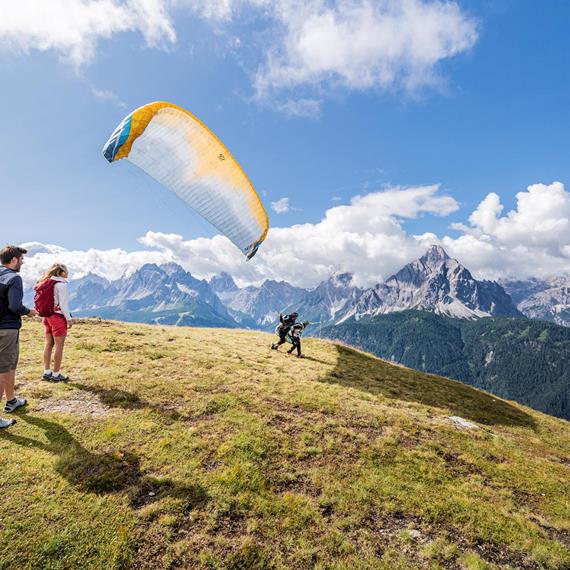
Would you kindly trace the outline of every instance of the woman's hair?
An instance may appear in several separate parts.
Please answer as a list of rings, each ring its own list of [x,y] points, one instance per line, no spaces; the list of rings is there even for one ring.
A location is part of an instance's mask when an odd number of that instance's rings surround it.
[[[49,279],[52,277],[60,277],[64,273],[68,273],[67,267],[63,264],[59,263],[55,263],[46,271],[38,281],[40,283]]]

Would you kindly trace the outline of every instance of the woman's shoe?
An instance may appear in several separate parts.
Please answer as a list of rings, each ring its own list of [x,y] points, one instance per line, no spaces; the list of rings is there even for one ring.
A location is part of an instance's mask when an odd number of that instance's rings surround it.
[[[11,413],[15,411],[17,409],[26,405],[28,401],[24,398],[15,398],[11,401],[6,403],[4,410],[7,413]]]
[[[60,373],[56,375],[54,374],[53,373],[50,379],[51,382],[67,382],[69,379],[69,377]]]

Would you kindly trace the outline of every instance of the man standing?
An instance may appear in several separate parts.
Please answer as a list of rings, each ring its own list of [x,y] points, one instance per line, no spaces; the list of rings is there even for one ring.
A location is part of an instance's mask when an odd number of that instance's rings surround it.
[[[0,402],[5,392],[7,402],[3,411],[10,413],[27,404],[26,399],[15,397],[14,390],[16,370],[19,356],[19,330],[22,324],[21,318],[23,315],[36,316],[36,311],[23,306],[23,283],[19,272],[23,263],[23,255],[27,253],[25,249],[10,245],[0,250]],[[0,419],[0,429],[8,427],[14,424],[15,420]]]

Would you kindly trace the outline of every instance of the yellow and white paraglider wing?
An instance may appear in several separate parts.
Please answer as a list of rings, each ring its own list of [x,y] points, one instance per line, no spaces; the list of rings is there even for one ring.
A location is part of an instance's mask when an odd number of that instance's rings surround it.
[[[240,166],[223,144],[206,126],[185,109],[166,102],[159,102],[146,105],[136,110],[124,119],[111,136],[102,151],[109,163],[125,158],[132,162],[178,196],[230,239],[250,260],[267,235],[269,225],[266,212],[255,190]]]

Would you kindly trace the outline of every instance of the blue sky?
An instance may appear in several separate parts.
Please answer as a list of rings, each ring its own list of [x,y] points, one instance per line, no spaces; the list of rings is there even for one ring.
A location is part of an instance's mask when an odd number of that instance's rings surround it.
[[[116,24],[91,24],[71,40],[65,30],[66,13],[43,14],[49,21],[36,25],[24,11],[35,3],[25,0],[12,3],[10,18],[0,26],[0,107],[2,111],[0,182],[5,206],[1,239],[5,242],[55,244],[73,252],[90,250],[159,251],[193,269],[195,258],[158,240],[138,241],[149,231],[157,235],[179,234],[184,245],[217,232],[135,167],[125,162],[109,165],[101,155],[102,145],[122,118],[138,106],[154,100],[168,100],[189,109],[217,133],[241,163],[264,201],[274,228],[284,228],[270,247],[280,251],[255,270],[233,260],[229,268],[244,281],[280,276],[302,283],[305,263],[314,264],[314,259],[279,244],[312,238],[290,228],[296,224],[319,224],[329,209],[386,189],[440,186],[435,194],[454,198],[455,207],[413,208],[409,216],[396,209],[385,214],[399,227],[392,233],[383,226],[370,231],[403,238],[400,250],[364,254],[364,263],[377,262],[377,270],[362,277],[366,280],[380,279],[427,243],[424,239],[411,248],[411,236],[430,233],[482,274],[497,277],[503,264],[493,258],[511,259],[518,229],[508,226],[521,213],[516,196],[532,184],[566,183],[569,174],[568,129],[570,122],[570,38],[567,33],[570,5],[563,1],[458,1],[451,16],[440,2],[409,0],[412,17],[403,17],[399,25],[418,25],[413,16],[421,9],[433,10],[435,19],[446,16],[458,28],[448,39],[447,54],[436,55],[418,70],[416,60],[383,60],[382,46],[356,53],[354,70],[341,52],[325,75],[310,71],[314,61],[282,56],[286,49],[309,49],[292,28],[297,21],[278,16],[261,0],[249,3],[149,0],[154,12],[125,32]],[[537,200],[561,199],[561,218],[553,224],[551,211],[531,223],[555,227],[558,233],[522,244],[533,263],[514,263],[509,274],[568,272],[570,241],[566,224],[567,194],[563,186],[534,195]],[[322,16],[328,9],[340,24],[344,18],[361,34],[378,32],[358,28],[342,0],[327,2],[301,2],[310,15]],[[505,209],[494,206],[495,226],[467,222],[484,198],[495,192]],[[376,14],[378,21],[395,12],[393,2],[363,2],[353,4]],[[389,62],[393,79],[364,79],[380,60]],[[83,8],[96,10],[107,4],[130,10],[134,2],[95,2],[83,2]],[[314,281],[332,269],[329,257],[306,282]],[[278,214],[269,205],[287,197],[290,211]],[[220,260],[194,270],[205,276],[224,264]],[[360,270],[340,255],[337,269]],[[325,32],[320,48],[327,58],[338,46],[327,46]],[[287,255],[300,259],[294,270],[286,271]],[[511,219],[500,221],[512,209]]]

